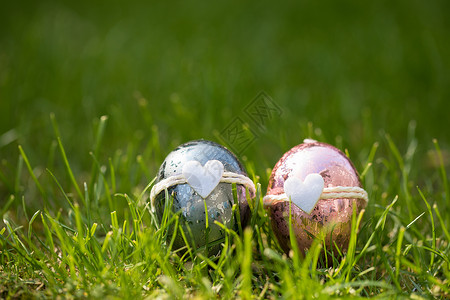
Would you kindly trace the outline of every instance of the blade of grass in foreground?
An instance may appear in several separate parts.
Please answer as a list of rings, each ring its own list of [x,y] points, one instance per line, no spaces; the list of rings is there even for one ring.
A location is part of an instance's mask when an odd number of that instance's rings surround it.
[[[433,251],[431,253],[431,257],[429,265],[429,269],[431,269],[434,264],[435,255],[434,253],[436,250],[436,235],[435,224],[433,214],[431,208],[431,207],[419,187],[417,187],[417,189],[421,197],[425,203],[430,217],[432,229],[432,247]]]
[[[40,183],[35,175],[27,157],[21,145],[18,146],[21,155],[26,165],[30,175],[35,183],[41,194],[44,200],[44,206],[47,207],[48,207],[48,202],[47,195],[44,189]]]
[[[71,168],[69,163],[63,146],[60,138],[58,136],[57,140],[58,144],[63,160],[64,163],[66,167],[67,172],[72,183],[84,205],[86,205],[84,196],[80,189],[80,188],[77,183],[74,175]]]
[[[408,181],[408,174],[405,167],[405,162],[398,149],[394,142],[390,136],[390,135],[386,134],[385,136],[388,143],[389,147],[395,158],[397,160],[398,166],[402,174],[402,186],[405,197],[406,207],[407,207],[410,219],[413,217],[413,213],[411,205],[412,201],[412,198],[407,185]]]
[[[95,137],[93,152],[92,156],[95,158],[99,156],[98,155],[100,150],[101,143],[103,139],[108,118],[109,117],[105,115],[100,117],[98,126],[97,131]],[[91,180],[89,184],[89,190],[93,190],[93,186],[95,182],[98,168],[97,167],[98,163],[94,160],[91,167]]]
[[[242,254],[241,263],[242,281],[240,291],[241,289],[241,295],[243,299],[250,299],[252,294],[252,288],[251,284],[252,272],[251,268],[252,258],[252,236],[253,234],[250,228],[246,228],[244,232],[244,240]]]
[[[7,201],[0,210],[0,219],[3,219],[3,216],[8,210],[13,203],[15,199],[14,195],[10,195],[9,199]]]
[[[445,198],[446,196],[444,203],[446,203],[444,209],[448,214],[450,210],[450,203],[449,205],[450,197],[450,190],[449,188],[447,175],[445,166],[444,161],[440,147],[438,142],[437,139],[433,139],[433,143],[435,147],[439,160],[441,179],[442,177],[442,183],[444,188]],[[447,228],[449,228],[449,222],[446,223]],[[449,219],[448,217],[447,220]]]

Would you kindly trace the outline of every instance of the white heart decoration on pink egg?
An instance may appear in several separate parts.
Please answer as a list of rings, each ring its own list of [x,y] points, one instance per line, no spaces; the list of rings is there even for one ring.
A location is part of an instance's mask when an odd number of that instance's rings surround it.
[[[313,173],[306,176],[305,180],[303,182],[300,178],[294,177],[290,177],[285,181],[284,186],[284,190],[286,194],[291,201],[306,213],[310,214],[314,208],[320,197],[324,188],[324,181],[321,175],[316,173]]]

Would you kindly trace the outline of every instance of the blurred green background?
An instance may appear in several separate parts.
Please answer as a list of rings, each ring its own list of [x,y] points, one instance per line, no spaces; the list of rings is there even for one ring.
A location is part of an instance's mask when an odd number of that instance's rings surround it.
[[[402,152],[406,151],[408,128],[415,128],[421,154],[433,148],[432,138],[437,138],[444,150],[449,148],[450,52],[450,1],[294,1],[279,3],[264,1],[168,1],[43,1],[5,1],[0,11],[0,167],[5,178],[14,178],[18,154],[17,145],[22,144],[34,167],[57,169],[63,167],[60,159],[53,162],[55,138],[49,115],[54,112],[69,160],[77,176],[90,170],[96,128],[100,116],[109,115],[108,123],[99,156],[102,164],[119,150],[142,156],[148,169],[136,183],[146,183],[154,175],[164,156],[180,143],[199,138],[221,142],[219,135],[237,116],[248,122],[244,109],[261,91],[265,91],[282,110],[282,115],[272,118],[264,130],[249,121],[247,127],[258,135],[254,142],[239,155],[266,181],[266,168],[271,168],[283,153],[309,136],[349,149],[360,172],[372,143],[384,140],[385,133],[389,133]],[[4,198],[13,188],[0,183],[0,195]],[[423,155],[416,162],[421,166]]]

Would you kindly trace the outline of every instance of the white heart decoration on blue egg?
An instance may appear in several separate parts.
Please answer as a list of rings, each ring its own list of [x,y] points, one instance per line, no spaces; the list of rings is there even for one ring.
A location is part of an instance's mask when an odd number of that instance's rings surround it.
[[[203,166],[197,161],[189,161],[184,164],[182,171],[183,176],[185,177],[186,181],[201,197],[206,198],[213,191],[220,181],[224,172],[224,166],[220,161],[216,160],[210,160]]]
[[[292,202],[305,212],[310,214],[313,209],[320,198],[324,187],[324,181],[322,175],[315,173],[313,173],[306,176],[305,180],[303,182],[300,178],[294,177],[290,177],[285,181],[284,186],[284,190],[288,198],[290,198]]]

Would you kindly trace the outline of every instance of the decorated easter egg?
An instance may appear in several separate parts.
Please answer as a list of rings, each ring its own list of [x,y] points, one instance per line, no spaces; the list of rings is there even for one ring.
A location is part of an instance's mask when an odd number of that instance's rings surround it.
[[[300,251],[304,254],[311,246],[315,238],[325,241],[328,250],[335,249],[336,245],[342,253],[347,250],[351,229],[352,214],[355,207],[357,213],[366,206],[368,199],[367,194],[362,187],[359,176],[354,166],[347,156],[338,149],[330,145],[312,140],[305,140],[303,144],[294,147],[284,154],[274,167],[269,181],[267,193],[264,199],[264,203],[269,213],[273,231],[284,251],[288,253],[291,248],[289,224],[289,216],[291,215],[292,225],[292,230]]]
[[[224,237],[223,229],[213,222],[217,221],[229,228],[238,230],[238,215],[242,226],[246,225],[249,215],[249,209],[246,196],[246,188],[249,189],[250,194],[254,194],[254,186],[252,181],[247,177],[245,169],[234,154],[224,147],[214,142],[203,140],[196,140],[180,145],[167,156],[159,169],[156,182],[151,191],[152,206],[160,222],[162,218],[166,207],[173,200],[171,208],[174,213],[179,212],[181,227],[190,247],[201,250],[208,248],[210,254],[217,253],[220,249],[220,243]],[[173,250],[180,249],[186,245],[181,233],[179,231],[174,238]],[[175,231],[172,225],[168,232],[171,240]],[[236,200],[233,195],[232,184],[236,183]],[[239,208],[239,214],[233,212],[234,203]],[[170,199],[166,199],[166,189]]]

